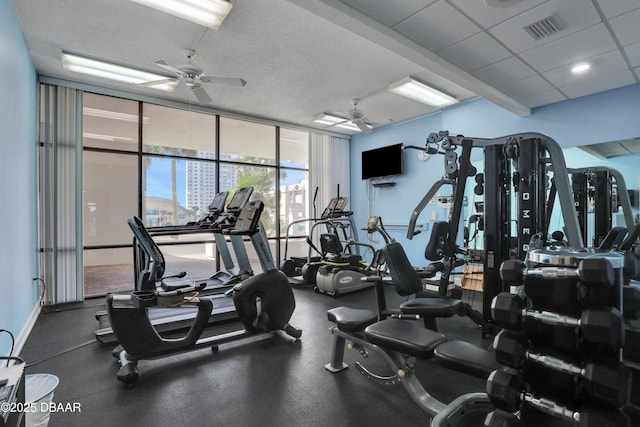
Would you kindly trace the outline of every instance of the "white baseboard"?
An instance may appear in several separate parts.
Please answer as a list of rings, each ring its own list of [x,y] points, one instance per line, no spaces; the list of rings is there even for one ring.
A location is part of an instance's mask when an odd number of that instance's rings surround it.
[[[38,300],[35,306],[25,324],[15,341],[13,354],[19,356],[23,348],[26,341],[30,334],[41,311],[40,301]]]

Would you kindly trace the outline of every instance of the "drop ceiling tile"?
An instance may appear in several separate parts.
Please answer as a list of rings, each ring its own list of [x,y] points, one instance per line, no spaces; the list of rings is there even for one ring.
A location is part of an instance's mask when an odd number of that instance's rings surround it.
[[[615,35],[623,47],[640,41],[640,31],[638,27],[640,20],[640,8],[626,14],[613,19],[609,21]]]
[[[629,69],[614,72],[608,74],[606,79],[596,80],[582,83],[578,83],[564,88],[561,90],[570,98],[575,98],[609,90],[637,83]]]
[[[509,7],[495,8],[486,6],[483,1],[477,0],[451,0],[450,2],[479,25],[486,29],[526,11],[548,0],[526,0]]]
[[[520,58],[539,72],[544,72],[558,67],[567,65],[611,50],[616,49],[616,45],[604,24],[600,24],[579,32],[543,45],[534,49],[528,51],[521,54]]]
[[[516,53],[523,52],[564,37],[594,25],[601,22],[600,16],[590,1],[580,0],[551,0],[496,26],[489,30],[500,42]],[[528,34],[524,28],[552,15],[565,27],[557,33],[536,41]]]
[[[566,100],[568,98],[559,91],[553,88],[552,90],[539,93],[531,94],[531,95],[519,98],[519,101],[531,108],[533,108],[558,102]]]
[[[604,14],[607,18],[611,18],[622,14],[630,11],[637,8],[640,8],[640,3],[636,0],[597,0]]]
[[[585,85],[594,84],[601,80],[610,80],[610,75],[619,73],[622,71],[628,71],[628,67],[624,59],[618,50],[613,50],[584,60],[591,65],[590,69],[583,73],[577,74],[571,72],[570,68],[574,65],[572,64],[543,73],[543,76],[552,84],[556,87],[562,90],[567,87],[575,85]]]
[[[487,34],[482,32],[468,38],[454,45],[440,51],[438,55],[467,71],[471,71],[479,68],[502,60],[511,56],[510,52],[492,38]]]
[[[553,90],[555,88],[551,85],[539,75],[536,75],[515,81],[508,82],[498,87],[498,89],[503,90],[508,94],[518,99]]]
[[[625,47],[624,50],[627,56],[628,57],[632,67],[640,66],[640,43],[636,43]]]
[[[405,0],[401,2],[391,2],[363,0],[343,0],[341,1],[354,9],[370,17],[387,26],[391,27],[417,12],[427,6],[435,2],[437,0]]]
[[[445,48],[454,44],[481,31],[481,29],[443,0],[440,0],[403,21],[394,27],[397,31],[421,45],[435,52]]]
[[[515,57],[511,57],[506,59],[473,71],[472,74],[489,84],[494,86],[498,86],[508,81],[519,80],[536,74],[534,70],[519,59]]]

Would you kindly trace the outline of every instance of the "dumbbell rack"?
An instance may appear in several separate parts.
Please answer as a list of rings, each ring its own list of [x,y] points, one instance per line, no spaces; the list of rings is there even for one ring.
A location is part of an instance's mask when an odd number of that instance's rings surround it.
[[[484,426],[547,425],[608,426],[625,427],[630,423],[620,408],[629,402],[631,380],[629,371],[622,362],[622,348],[624,344],[624,322],[622,315],[623,256],[615,253],[593,250],[579,250],[563,247],[530,250],[526,263],[507,261],[501,267],[501,278],[519,290],[518,294],[502,293],[495,297],[491,307],[493,320],[504,329],[494,340],[497,361],[506,366],[493,372],[487,382],[487,393],[497,410],[487,416]]]

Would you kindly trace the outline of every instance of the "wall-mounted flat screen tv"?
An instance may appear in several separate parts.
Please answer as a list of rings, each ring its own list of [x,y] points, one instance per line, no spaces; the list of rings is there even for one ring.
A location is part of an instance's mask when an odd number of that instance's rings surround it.
[[[362,180],[366,179],[379,178],[403,174],[403,143],[392,145],[362,152]]]

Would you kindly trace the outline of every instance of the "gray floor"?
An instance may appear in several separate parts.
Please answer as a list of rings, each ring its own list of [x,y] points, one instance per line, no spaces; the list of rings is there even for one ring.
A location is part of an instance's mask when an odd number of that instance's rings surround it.
[[[355,361],[363,361],[357,351],[347,352],[345,361],[352,367],[337,374],[331,374],[323,368],[330,358],[332,338],[328,330],[331,324],[326,317],[326,310],[339,305],[375,309],[375,294],[369,289],[336,298],[314,293],[311,288],[293,288],[298,306],[290,322],[304,330],[299,342],[280,332],[255,340],[235,342],[221,346],[214,354],[207,348],[155,360],[146,360],[139,363],[141,378],[134,387],[128,387],[116,380],[117,364],[111,355],[112,346],[94,340],[95,312],[103,307],[102,299],[89,300],[82,304],[44,311],[39,317],[21,355],[30,365],[26,373],[52,373],[61,379],[52,401],[59,404],[80,404],[81,413],[59,412],[51,414],[50,426],[154,426],[315,426],[339,427],[354,426],[428,426],[430,417],[415,404],[401,385],[387,386],[372,383],[357,372],[353,365]],[[484,391],[485,381],[440,366],[434,359],[418,361],[416,374],[428,391],[437,399],[447,403],[463,393]],[[481,338],[481,329],[467,318],[455,317],[438,321],[439,330],[451,339],[461,339],[486,347],[491,340]],[[363,363],[378,374],[390,374],[380,359],[373,353]],[[555,418],[554,422],[534,420],[527,426],[569,426]],[[635,406],[626,411],[632,416],[631,425],[640,425],[640,417]],[[236,325],[224,324],[207,330],[209,334],[226,331]],[[464,299],[477,307],[481,302],[480,294],[475,294],[475,302],[466,294]],[[403,300],[396,295],[390,294],[396,303]]]
[[[29,367],[27,373],[52,373],[61,379],[53,400],[60,403],[80,403],[82,413],[53,413],[50,426],[258,426],[353,426],[428,425],[429,417],[418,408],[401,386],[384,387],[370,382],[352,368],[337,374],[331,374],[323,368],[329,360],[331,348],[330,324],[326,318],[326,310],[340,305],[375,308],[375,299],[371,289],[336,298],[314,293],[310,288],[295,288],[297,306],[291,323],[303,329],[303,337],[297,342],[280,332],[254,342],[236,342],[221,346],[217,353],[202,349],[161,359],[139,362],[141,377],[135,387],[128,388],[116,380],[117,365],[111,355],[111,346],[94,342],[93,335],[96,324],[94,313],[102,307],[102,300],[90,300],[78,306],[41,314],[21,355],[29,362],[35,362],[82,344],[88,344],[64,354]],[[484,381],[438,366],[432,359],[418,363],[419,376],[428,390],[438,399],[448,402],[460,394],[484,389]],[[490,344],[481,338],[480,329],[467,318],[453,318],[440,321],[440,330],[452,338],[463,338],[482,345]],[[365,362],[371,367],[381,370],[385,367],[373,356]],[[360,358],[357,352],[348,352],[346,361],[351,365]]]

